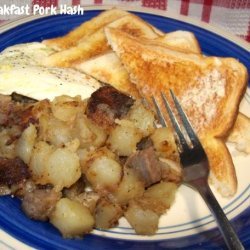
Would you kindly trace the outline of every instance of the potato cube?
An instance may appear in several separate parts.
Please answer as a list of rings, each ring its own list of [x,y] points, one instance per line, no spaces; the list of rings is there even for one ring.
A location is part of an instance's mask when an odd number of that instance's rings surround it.
[[[96,208],[95,218],[96,222],[96,224],[95,224],[97,228],[107,229],[113,227],[118,223],[118,219],[122,216],[123,212],[121,208],[118,204],[112,203],[104,199],[102,199],[98,204]]]
[[[156,213],[148,209],[144,209],[138,205],[135,201],[131,201],[129,204],[127,211],[125,213],[125,217],[136,232],[137,234],[146,235],[151,235],[155,234],[156,230],[158,229],[159,217]]]
[[[32,124],[30,124],[23,132],[17,143],[16,148],[16,152],[19,157],[27,164],[29,163],[32,153],[35,142],[36,141],[37,133],[35,126]]]
[[[93,229],[94,223],[94,219],[88,208],[87,208],[81,204],[75,201],[73,201],[67,198],[61,198],[57,203],[55,209],[50,216],[50,221],[63,235],[63,237],[68,238],[79,237],[89,232]]]

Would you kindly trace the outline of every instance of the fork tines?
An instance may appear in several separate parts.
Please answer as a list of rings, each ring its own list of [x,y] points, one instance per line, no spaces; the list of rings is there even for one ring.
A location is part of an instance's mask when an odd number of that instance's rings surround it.
[[[176,133],[177,137],[178,148],[182,151],[186,151],[190,148],[179,123],[167,99],[165,93],[161,92],[163,103],[166,109],[170,119],[172,125]],[[176,110],[177,108],[178,114],[179,116],[187,134],[192,144],[192,147],[201,146],[200,142],[189,121],[179,102],[177,98],[174,94],[172,90],[170,90],[171,96],[173,100]],[[160,108],[159,105],[154,97],[152,97],[153,102],[157,113],[160,124],[164,127],[166,127],[166,122],[163,113]]]

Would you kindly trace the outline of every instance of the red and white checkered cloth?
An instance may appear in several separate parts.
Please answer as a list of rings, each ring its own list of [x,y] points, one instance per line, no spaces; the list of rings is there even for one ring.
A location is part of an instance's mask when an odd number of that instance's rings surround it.
[[[29,5],[32,10],[32,5],[37,4],[44,7],[64,5],[79,5],[83,6],[96,5],[110,5],[117,6],[126,4],[131,7],[136,6],[141,6],[151,8],[164,10],[171,13],[184,15],[193,17],[199,20],[212,24],[212,25],[221,27],[225,30],[234,34],[250,42],[250,0],[0,0],[0,6],[15,4],[16,6]],[[15,18],[15,16],[1,16],[0,21]]]

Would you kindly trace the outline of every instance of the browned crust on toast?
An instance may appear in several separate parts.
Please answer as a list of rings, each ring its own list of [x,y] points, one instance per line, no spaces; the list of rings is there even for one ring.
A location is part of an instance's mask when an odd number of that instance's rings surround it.
[[[110,49],[105,36],[103,26],[114,27],[126,32],[134,36],[138,37],[142,37],[152,39],[157,38],[159,35],[155,33],[152,27],[147,23],[135,15],[129,14],[117,19],[102,26],[94,32],[90,34],[84,36],[76,42],[75,46],[71,46],[67,47],[67,49],[54,53],[47,58],[44,62],[45,65],[50,66],[66,67],[70,67],[74,64],[78,63],[79,61],[83,61],[100,54]],[[66,35],[64,38],[66,42],[68,39]],[[43,42],[49,45],[47,41]]]
[[[95,32],[102,27],[111,22],[125,15],[130,14],[127,12],[122,10],[116,9],[112,9],[103,12],[99,15],[95,17],[90,20],[83,23],[79,26],[74,29],[67,34],[65,36],[46,40],[43,41],[45,44],[59,51],[65,49],[67,49],[76,45],[80,39],[82,39],[90,35]]]

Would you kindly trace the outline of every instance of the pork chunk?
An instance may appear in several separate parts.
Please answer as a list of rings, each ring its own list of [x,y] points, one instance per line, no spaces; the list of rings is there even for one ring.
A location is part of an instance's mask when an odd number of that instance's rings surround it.
[[[40,189],[42,188],[35,188],[34,190],[26,191],[23,198],[22,203],[22,208],[24,212],[29,218],[42,221],[47,221],[48,217],[53,210],[57,202],[60,198],[61,197],[61,193],[57,192],[50,188]]]
[[[132,154],[128,159],[125,165],[135,170],[140,178],[144,183],[146,188],[147,187],[161,180],[161,164],[157,157],[157,156],[152,146]]]
[[[100,126],[106,128],[113,126],[116,118],[120,118],[124,115],[126,115],[129,109],[133,104],[134,100],[130,97],[110,86],[105,86],[100,88],[92,94],[88,102],[87,109],[87,116]]]
[[[17,184],[24,181],[30,177],[30,173],[28,169],[28,166],[19,158],[10,159],[6,158],[0,157],[0,185],[10,185]]]

